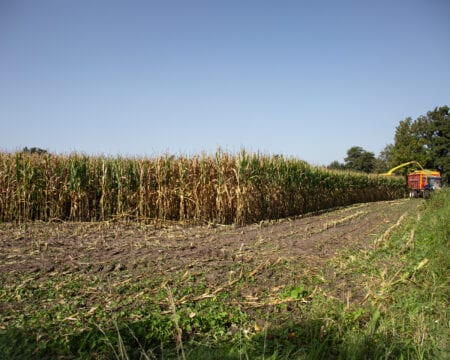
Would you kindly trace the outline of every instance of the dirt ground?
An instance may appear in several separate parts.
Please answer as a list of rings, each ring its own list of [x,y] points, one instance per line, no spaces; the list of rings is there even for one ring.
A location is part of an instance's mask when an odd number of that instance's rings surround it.
[[[362,249],[370,247],[378,236],[395,223],[406,212],[414,212],[420,203],[405,199],[401,200],[360,204],[314,216],[260,223],[242,227],[226,226],[214,224],[192,227],[177,225],[150,225],[116,222],[90,223],[52,223],[0,224],[0,273],[18,274],[33,273],[44,275],[53,272],[84,272],[105,273],[124,270],[137,274],[150,271],[154,274],[164,274],[188,270],[192,273],[200,272],[206,274],[210,282],[219,282],[232,265],[243,261],[255,268],[265,263],[285,259],[299,260],[311,267],[318,267],[341,251],[351,248]]]
[[[352,257],[361,262],[370,261],[369,251],[383,235],[406,214],[415,215],[424,202],[405,199],[393,201],[358,204],[317,215],[263,222],[242,227],[214,224],[202,226],[191,226],[176,224],[144,224],[115,221],[96,223],[52,223],[0,224],[0,332],[15,327],[35,330],[32,336],[41,341],[51,341],[58,333],[59,339],[69,339],[72,334],[88,331],[92,324],[109,327],[113,326],[111,321],[122,323],[143,321],[159,311],[162,317],[170,314],[171,304],[188,308],[198,305],[197,312],[209,314],[201,305],[203,300],[220,297],[219,304],[228,308],[244,310],[250,320],[256,323],[249,329],[260,330],[263,322],[259,311],[270,306],[300,301],[311,305],[316,293],[344,304],[362,304],[370,291],[371,275],[354,269]],[[283,324],[294,317],[304,317],[306,309],[287,305],[281,313],[274,313],[274,323]],[[237,321],[230,316],[230,325]]]

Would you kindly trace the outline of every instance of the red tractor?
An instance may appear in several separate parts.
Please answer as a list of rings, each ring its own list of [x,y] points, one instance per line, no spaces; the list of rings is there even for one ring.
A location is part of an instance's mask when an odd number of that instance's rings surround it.
[[[429,198],[432,191],[436,190],[441,188],[442,184],[442,180],[441,175],[438,171],[424,170],[418,170],[413,172],[408,175],[408,186],[410,197],[420,197]]]
[[[411,161],[406,163],[399,165],[393,168],[383,175],[391,176],[396,170],[409,165],[414,164],[418,165],[422,169],[411,172],[408,176],[407,180],[410,198],[417,197],[429,198],[432,191],[436,190],[441,188],[442,184],[442,180],[441,175],[438,171],[427,170],[422,167],[417,161]]]

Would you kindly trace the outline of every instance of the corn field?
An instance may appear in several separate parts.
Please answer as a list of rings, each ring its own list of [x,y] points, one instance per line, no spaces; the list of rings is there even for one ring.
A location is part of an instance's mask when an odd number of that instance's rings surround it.
[[[313,167],[298,159],[242,152],[235,154],[218,151],[212,155],[205,154],[189,157],[165,155],[153,158],[94,157],[78,154],[66,155],[15,153],[0,153],[0,222],[11,222],[67,220],[76,221],[98,221],[122,218],[142,221],[149,220],[167,220],[242,224],[303,214],[355,203],[399,198],[405,196],[404,179],[366,175],[357,173],[339,172]]]

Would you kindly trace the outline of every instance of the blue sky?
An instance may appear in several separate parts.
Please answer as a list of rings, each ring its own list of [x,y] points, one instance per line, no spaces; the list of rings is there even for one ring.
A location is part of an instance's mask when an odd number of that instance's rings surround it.
[[[438,106],[450,104],[450,0],[398,0],[238,1],[200,1],[28,0],[2,0],[0,4],[0,150],[12,151],[31,146],[41,147],[57,153],[83,152],[88,154],[155,155],[165,153],[192,155],[201,151],[214,152],[218,147],[231,151],[247,150],[298,157],[314,164],[327,164],[334,160],[342,161],[351,146],[361,146],[377,155],[393,138],[397,124],[408,116],[415,118]]]

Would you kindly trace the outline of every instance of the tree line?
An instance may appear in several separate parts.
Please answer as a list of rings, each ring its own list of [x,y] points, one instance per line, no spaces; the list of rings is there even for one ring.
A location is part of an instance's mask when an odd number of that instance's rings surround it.
[[[444,182],[450,184],[450,127],[449,106],[444,106],[438,107],[424,115],[420,116],[413,120],[410,116],[400,122],[396,128],[393,144],[388,144],[380,153],[378,157],[372,152],[366,150],[359,146],[354,146],[349,149],[343,163],[338,161],[334,161],[327,167],[331,169],[342,169],[360,171],[367,173],[383,173],[396,166],[413,160],[418,161],[424,168],[436,170],[440,171]],[[403,172],[408,171],[403,168]]]

